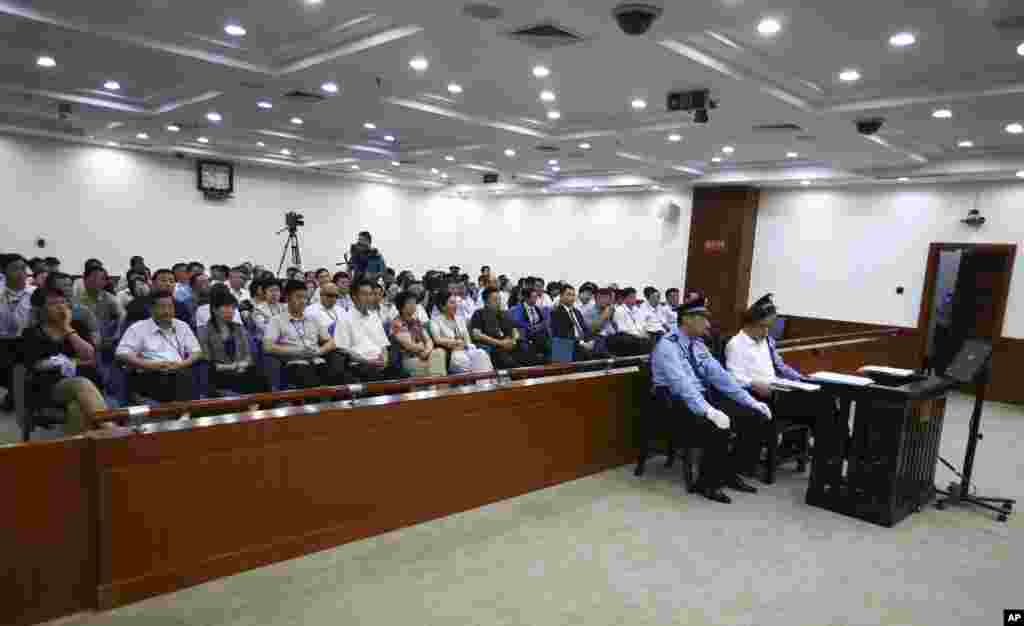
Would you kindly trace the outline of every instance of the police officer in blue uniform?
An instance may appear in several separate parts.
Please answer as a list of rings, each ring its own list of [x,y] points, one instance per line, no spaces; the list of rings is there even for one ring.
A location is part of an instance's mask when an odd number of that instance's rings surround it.
[[[752,397],[714,357],[705,344],[703,338],[709,329],[711,313],[704,297],[690,298],[678,311],[678,326],[659,341],[651,356],[652,377],[655,388],[664,387],[682,408],[680,419],[695,419],[696,434],[701,437],[704,453],[696,488],[704,497],[727,504],[732,501],[722,490],[723,486],[753,494],[757,490],[738,477],[737,470],[755,467],[759,457],[764,425],[772,416],[768,406]]]

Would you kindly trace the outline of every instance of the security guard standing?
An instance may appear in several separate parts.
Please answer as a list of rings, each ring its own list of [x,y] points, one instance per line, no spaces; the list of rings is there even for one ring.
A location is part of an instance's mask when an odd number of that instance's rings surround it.
[[[710,326],[710,312],[703,297],[688,299],[678,312],[678,326],[659,341],[651,356],[652,377],[655,388],[664,387],[688,414],[680,417],[695,420],[696,432],[703,439],[704,454],[696,487],[706,498],[727,504],[732,501],[722,490],[722,486],[754,494],[757,490],[737,476],[737,469],[755,467],[759,457],[764,423],[771,419],[771,411],[767,405],[753,398],[713,356],[702,340]],[[728,446],[735,435],[731,457]]]

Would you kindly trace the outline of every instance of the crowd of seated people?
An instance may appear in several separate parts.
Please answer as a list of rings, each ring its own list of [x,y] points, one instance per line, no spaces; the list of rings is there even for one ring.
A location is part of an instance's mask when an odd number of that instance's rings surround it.
[[[205,265],[199,261],[180,262],[152,271],[142,256],[134,256],[122,277],[114,278],[100,259],[88,259],[79,277],[62,272],[58,258],[27,260],[18,254],[2,254],[0,326],[0,387],[10,388],[11,368],[20,361],[29,368],[34,401],[66,408],[68,433],[88,427],[81,415],[120,403],[183,401],[218,394],[232,394],[493,370],[550,363],[560,345],[561,360],[647,354],[658,338],[675,327],[676,288],[665,292],[670,304],[661,304],[659,290],[648,286],[641,301],[634,288],[602,287],[591,281],[575,286],[531,276],[514,281],[484,266],[474,281],[457,266],[422,274],[377,267],[379,252],[369,247],[369,233],[360,234],[364,244],[352,250],[357,262],[345,271],[287,269],[284,279],[252,263]]]

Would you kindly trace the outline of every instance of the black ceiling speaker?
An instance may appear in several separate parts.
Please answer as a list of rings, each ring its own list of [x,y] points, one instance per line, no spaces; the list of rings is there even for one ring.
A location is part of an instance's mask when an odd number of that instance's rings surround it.
[[[494,184],[498,182],[499,178],[499,173],[483,173],[483,184]]]

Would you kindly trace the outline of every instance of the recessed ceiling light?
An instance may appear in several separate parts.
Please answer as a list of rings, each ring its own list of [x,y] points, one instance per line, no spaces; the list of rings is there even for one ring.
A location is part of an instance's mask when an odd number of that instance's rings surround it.
[[[601,190],[600,187],[592,187],[592,191],[597,192],[599,192]]]
[[[947,109],[938,109],[932,112],[932,118],[943,119],[947,119],[951,118],[953,114],[951,110]]]
[[[417,56],[412,59],[409,62],[410,67],[415,70],[419,72],[425,71],[429,66],[429,62],[425,57],[421,56]]]
[[[328,93],[337,93],[339,89],[338,85],[333,82],[326,82],[321,85],[322,90]]]
[[[592,147],[590,143],[585,142],[583,143],[578,144],[578,147],[583,150],[588,150]]]
[[[166,126],[166,130],[170,132],[178,132],[181,130],[180,126],[174,124],[170,124]]]
[[[909,182],[910,178],[908,177],[899,177],[898,180],[900,182]]]
[[[640,110],[645,109],[647,105],[646,101],[640,98],[636,98],[631,101],[631,107],[635,110]]]
[[[723,158],[715,156],[717,157],[714,157],[710,160],[714,163],[719,163],[723,160],[721,159]]]
[[[1011,123],[1005,126],[1005,132],[1012,134],[1017,134],[1024,133],[1024,126],[1020,123]]]
[[[265,143],[263,141],[259,141],[258,143],[257,141],[257,146],[260,147],[265,147]]]
[[[508,157],[512,157],[516,156],[516,151],[513,149],[509,148],[509,149],[504,150],[504,155]]]
[[[553,91],[549,90],[544,90],[540,92],[540,99],[545,102],[551,102],[556,100],[556,95]]]
[[[385,141],[392,142],[396,141],[396,138],[392,135],[387,135],[384,137]]]
[[[400,166],[400,162],[398,161],[393,161],[392,160],[391,165],[396,167]]]
[[[556,165],[560,162],[556,159],[551,159],[547,161],[549,165]]]
[[[974,142],[969,140],[962,140],[957,143],[957,147],[964,148],[970,148],[974,147]]]
[[[449,175],[446,173],[442,173],[440,178],[447,179]]]
[[[909,32],[902,32],[892,35],[889,39],[889,45],[896,47],[904,47],[912,45],[916,42],[916,38],[914,34]]]
[[[450,162],[455,161],[455,157],[451,155],[446,155],[443,159]]]
[[[387,181],[389,183],[393,184],[395,181],[396,180],[392,178],[388,178]]]
[[[207,119],[212,122],[218,122],[222,121],[222,116],[218,112],[212,111],[206,114]]]
[[[53,57],[45,56],[41,56],[37,58],[37,65],[41,67],[51,68],[56,66],[56,62]]]
[[[257,105],[260,109],[269,110],[273,108],[273,104],[271,102],[267,101],[261,101],[257,103]]]
[[[558,111],[552,110],[554,111],[548,111],[547,114],[548,119],[555,120],[560,119],[561,115],[562,114]]]
[[[361,168],[357,165],[354,164],[350,166],[350,169],[355,171],[360,169]]]
[[[431,173],[436,175],[437,174],[439,173],[439,170],[436,168],[431,168]]]
[[[731,146],[727,145],[722,148],[722,152],[726,154],[732,154],[735,150],[733,146]]]
[[[229,24],[225,26],[224,31],[229,35],[238,37],[246,35],[247,32],[245,28],[240,25],[234,24]]]
[[[811,184],[809,180],[803,180],[799,183],[803,186],[807,186]]]
[[[291,151],[289,149],[285,148],[280,150],[280,154],[287,156],[291,155]]]
[[[448,84],[447,89],[450,93],[455,94],[462,94],[463,90],[462,86],[457,83],[452,82]]]
[[[772,36],[778,33],[781,29],[781,24],[777,19],[771,18],[764,18],[758,24],[757,29],[760,34],[764,36]]]
[[[120,84],[116,81],[111,80],[107,81],[103,84],[104,89],[111,91],[115,91],[120,89]]]
[[[377,128],[375,124],[371,122],[367,122],[363,124],[364,128],[369,130],[373,130]]]
[[[1024,170],[1023,170],[1016,172],[1016,176],[1020,178],[1024,178]]]
[[[1017,51],[1018,55],[1024,56],[1024,43],[1022,43],[1017,47]]]
[[[291,123],[297,125],[302,125],[304,122],[302,118],[296,117],[292,117],[290,120]]]
[[[560,172],[561,168],[558,166],[554,166],[550,169],[554,172]]]
[[[800,155],[796,152],[787,152],[786,155],[787,158],[796,158]]]
[[[106,142],[106,145],[110,147],[117,147],[119,144],[117,142],[113,141],[110,141]]]
[[[539,65],[534,67],[532,71],[533,75],[537,78],[544,78],[550,76],[550,69],[544,66]]]
[[[840,80],[844,82],[854,82],[858,81],[862,77],[859,71],[855,69],[844,69],[838,75]]]
[[[143,140],[147,140],[149,139],[149,135],[147,133],[141,132],[136,135],[137,139]]]
[[[678,142],[682,140],[682,136],[679,134],[674,133],[669,135],[668,134],[667,140],[670,142]]]
[[[204,144],[209,143],[209,139],[203,136],[197,137],[197,141]]]

